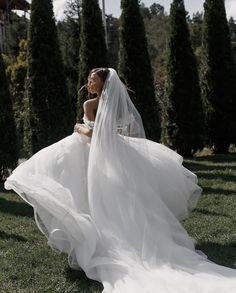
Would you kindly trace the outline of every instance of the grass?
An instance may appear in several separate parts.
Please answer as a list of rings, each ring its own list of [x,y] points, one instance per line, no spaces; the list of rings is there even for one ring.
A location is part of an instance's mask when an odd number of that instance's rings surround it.
[[[47,245],[45,236],[40,233],[34,221],[32,208],[27,204],[17,195],[6,191],[0,186],[0,292],[9,293],[14,292],[21,293],[62,292],[97,293],[102,291],[102,285],[95,281],[88,279],[83,271],[77,271],[70,269],[67,263],[67,256],[64,254],[59,254],[54,251]],[[199,184],[204,190],[197,207],[183,223],[189,234],[197,240],[197,248],[201,250],[208,255],[209,259],[219,264],[234,267],[236,259],[236,159],[236,154],[220,155],[200,157],[191,160],[185,159],[183,165],[198,175],[199,180]]]
[[[228,155],[219,155],[203,157],[199,157],[193,160],[185,160],[183,165],[198,175],[199,184],[203,189],[203,193],[198,203],[197,208],[193,211],[188,219],[184,221],[184,226],[191,236],[197,240],[197,249],[201,250],[207,255],[209,259],[219,264],[234,268],[235,268],[236,258],[236,188],[236,154],[232,154]]]
[[[59,254],[52,250],[46,243],[46,237],[40,233],[34,221],[32,208],[19,197],[15,194],[6,192],[1,187],[0,198],[0,289],[0,293],[23,293],[68,292],[91,293],[97,293],[102,291],[102,284],[87,278],[83,271],[76,271],[69,268],[67,261],[67,256],[64,254]]]

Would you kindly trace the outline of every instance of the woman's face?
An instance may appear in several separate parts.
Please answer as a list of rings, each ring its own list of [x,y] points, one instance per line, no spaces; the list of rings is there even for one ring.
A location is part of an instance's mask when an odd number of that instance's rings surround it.
[[[88,82],[87,86],[88,90],[91,94],[100,94],[102,91],[104,83],[101,79],[96,73],[92,73],[88,78]]]

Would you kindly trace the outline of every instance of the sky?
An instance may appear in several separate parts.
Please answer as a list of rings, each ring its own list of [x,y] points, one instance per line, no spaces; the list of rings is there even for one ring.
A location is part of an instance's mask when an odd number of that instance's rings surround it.
[[[113,16],[118,17],[119,17],[120,13],[120,0],[105,0],[106,12],[108,14],[113,14]],[[185,7],[188,12],[189,12],[191,16],[194,12],[201,11],[203,10],[203,4],[204,0],[185,0]],[[54,8],[55,14],[57,19],[62,19],[63,17],[63,13],[66,1],[67,0],[54,0]],[[225,0],[226,6],[226,10],[228,18],[232,15],[236,20],[236,0]],[[142,1],[148,8],[151,4],[156,3],[160,4],[164,6],[166,11],[169,12],[170,4],[172,0],[142,0]],[[101,6],[102,1],[103,0],[99,0]]]

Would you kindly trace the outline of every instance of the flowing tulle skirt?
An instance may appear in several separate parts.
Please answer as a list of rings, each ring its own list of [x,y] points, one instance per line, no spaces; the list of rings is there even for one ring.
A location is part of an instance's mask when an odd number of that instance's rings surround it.
[[[75,269],[82,268],[89,278],[102,282],[104,287],[104,293],[149,293],[197,293],[210,292],[231,293],[236,292],[236,271],[210,262],[203,254],[195,251],[194,242],[181,225],[179,221],[187,216],[189,212],[195,207],[202,190],[197,181],[197,176],[182,165],[183,160],[181,156],[164,145],[147,140],[145,149],[140,147],[141,138],[127,138],[119,135],[117,147],[120,153],[125,152],[130,161],[121,161],[127,181],[112,165],[112,160],[102,162],[96,167],[97,175],[93,182],[89,181],[88,168],[90,144],[90,139],[76,132],[60,141],[43,149],[17,167],[5,183],[5,189],[12,189],[16,192],[33,207],[36,222],[41,232],[47,237],[48,243],[52,248],[68,254],[69,265]],[[109,169],[109,176],[103,176],[104,167]]]

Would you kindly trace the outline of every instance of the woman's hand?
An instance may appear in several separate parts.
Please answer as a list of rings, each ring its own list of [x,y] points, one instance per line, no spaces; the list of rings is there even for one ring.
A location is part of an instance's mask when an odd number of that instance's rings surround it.
[[[86,136],[91,137],[92,135],[92,131],[93,130],[89,129],[82,124],[76,123],[74,127],[74,132],[77,132]]]
[[[74,132],[82,133],[84,126],[82,124],[76,123],[74,127]]]

